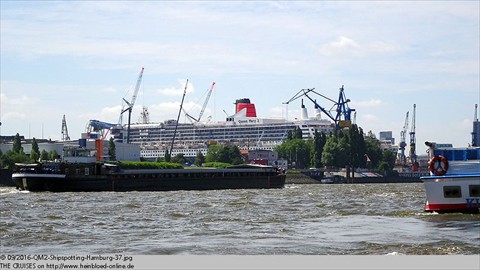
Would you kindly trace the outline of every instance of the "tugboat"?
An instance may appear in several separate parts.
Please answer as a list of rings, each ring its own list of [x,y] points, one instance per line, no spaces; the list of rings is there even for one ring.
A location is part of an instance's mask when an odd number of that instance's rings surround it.
[[[426,197],[425,211],[443,213],[450,212],[479,213],[480,203],[480,147],[452,148],[437,148],[435,143],[424,142],[429,148],[428,152],[430,160],[429,165],[430,175],[421,177],[425,187]]]

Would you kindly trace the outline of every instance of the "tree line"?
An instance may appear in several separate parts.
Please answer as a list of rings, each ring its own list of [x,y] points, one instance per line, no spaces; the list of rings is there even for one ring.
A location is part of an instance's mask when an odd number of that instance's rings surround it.
[[[296,128],[288,133],[286,141],[275,148],[281,158],[288,160],[292,167],[302,169],[311,167],[320,168],[326,167],[331,168],[365,168],[378,171],[383,173],[391,171],[394,167],[396,155],[393,151],[381,151],[380,142],[370,130],[366,136],[361,128],[354,124],[349,129],[336,130],[328,134],[321,132],[316,132],[313,139],[303,140],[301,128]],[[40,152],[36,139],[32,138],[32,148],[29,156],[24,153],[19,134],[17,133],[14,140],[12,149],[0,154],[0,167],[7,168],[12,168],[15,163],[25,163],[57,159],[60,155],[55,151],[48,152],[44,150]],[[210,145],[205,157],[199,150],[195,159],[194,164],[198,166],[213,164],[217,166],[226,166],[224,164],[239,164],[247,162],[236,145]],[[157,158],[157,162],[164,161],[174,163],[185,164],[189,161],[182,153],[173,157],[167,152],[164,158]],[[115,145],[112,138],[109,144],[109,154],[111,160],[116,160]]]
[[[218,145],[214,144],[209,146],[207,151],[207,155],[205,155],[200,151],[198,151],[193,163],[197,166],[207,166],[211,165],[215,167],[224,167],[228,165],[232,165],[241,164],[245,162],[242,156],[239,148],[235,145]],[[182,154],[178,154],[172,157],[167,150],[164,157],[157,158],[156,162],[169,162],[173,163],[186,164],[189,160]]]
[[[44,148],[41,152],[39,149],[38,143],[34,137],[32,140],[32,147],[30,155],[26,155],[22,146],[21,145],[21,139],[19,134],[17,133],[14,139],[12,148],[4,153],[0,149],[0,168],[12,169],[15,163],[28,163],[37,162],[40,160],[53,160],[57,159],[60,155],[55,151],[47,152]]]
[[[383,172],[388,172],[392,170],[395,163],[396,153],[392,151],[381,151],[380,142],[371,131],[365,136],[362,129],[355,124],[347,129],[336,130],[328,134],[321,132],[316,132],[313,139],[307,140],[302,140],[302,132],[300,128],[296,128],[289,132],[286,141],[274,149],[279,153],[279,157],[287,160],[297,168],[303,169],[311,167],[320,168],[324,167],[331,168],[343,168],[347,167],[354,168],[366,168]]]

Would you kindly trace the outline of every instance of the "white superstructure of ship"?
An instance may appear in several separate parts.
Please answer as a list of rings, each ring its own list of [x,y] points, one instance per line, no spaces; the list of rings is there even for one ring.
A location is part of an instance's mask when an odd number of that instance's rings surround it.
[[[206,155],[208,146],[212,144],[229,145],[236,145],[242,150],[272,150],[286,140],[289,132],[300,127],[304,139],[313,138],[316,131],[328,133],[336,128],[333,122],[321,118],[320,108],[315,108],[314,116],[309,118],[307,111],[302,101],[301,119],[290,120],[271,118],[261,118],[257,117],[255,105],[247,98],[237,99],[235,114],[227,117],[225,121],[210,122],[179,123],[175,120],[167,120],[161,123],[152,123],[130,124],[130,143],[141,145],[141,157],[148,159],[154,159],[165,156],[166,150],[170,149],[176,127],[175,141],[171,156],[182,154],[186,157],[195,157],[199,151]]]

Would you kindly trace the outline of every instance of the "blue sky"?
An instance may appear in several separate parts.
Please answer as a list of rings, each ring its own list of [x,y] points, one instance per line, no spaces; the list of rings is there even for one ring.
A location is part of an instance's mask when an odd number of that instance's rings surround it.
[[[424,154],[423,142],[427,140],[464,146],[470,143],[475,104],[480,102],[480,28],[479,1],[317,1],[259,1],[184,1],[103,1],[37,1],[5,1],[1,0],[1,109],[1,135],[13,135],[17,132],[28,137],[61,139],[61,116],[66,115],[70,137],[77,138],[85,129],[88,120],[93,119],[114,123],[118,121],[122,98],[130,99],[141,68],[145,69],[132,120],[138,121],[142,105],[148,107],[151,121],[158,122],[176,118],[185,80],[190,79],[185,107],[192,115],[198,115],[206,92],[214,80],[216,85],[205,114],[215,120],[224,120],[224,112],[233,113],[233,103],[237,98],[248,97],[255,103],[259,117],[288,117],[292,119],[299,115],[300,100],[287,106],[282,104],[303,88],[314,88],[323,95],[336,99],[339,87],[344,85],[347,98],[351,99],[350,107],[357,110],[356,122],[367,132],[392,131],[398,142],[407,110],[411,118],[413,103],[417,104],[416,127],[418,154]],[[318,96],[317,102],[329,109],[332,103]],[[312,114],[314,105],[305,102]]]

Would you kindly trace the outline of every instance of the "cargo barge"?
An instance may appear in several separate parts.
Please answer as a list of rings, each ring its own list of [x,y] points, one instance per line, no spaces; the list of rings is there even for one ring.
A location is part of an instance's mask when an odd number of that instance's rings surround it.
[[[123,169],[118,165],[98,162],[96,163],[66,163],[44,164],[17,164],[11,178],[18,189],[36,192],[48,191],[53,192],[85,192],[108,191],[124,192],[129,191],[160,191],[193,190],[245,189],[260,189],[283,188],[285,183],[285,174],[272,166],[246,165],[234,166],[222,169],[210,169],[206,168],[196,169]]]

